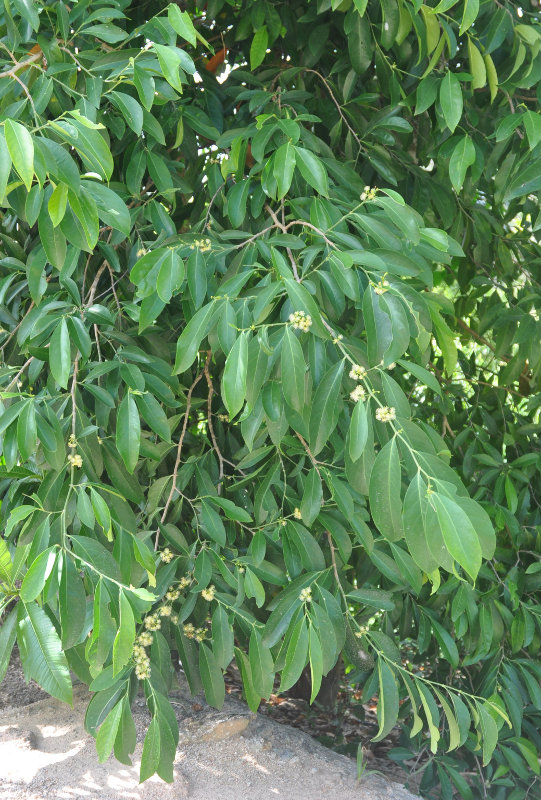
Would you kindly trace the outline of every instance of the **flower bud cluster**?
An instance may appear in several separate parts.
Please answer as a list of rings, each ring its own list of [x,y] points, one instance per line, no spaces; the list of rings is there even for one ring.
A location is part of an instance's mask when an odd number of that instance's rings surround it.
[[[163,551],[161,551],[160,556],[161,560],[165,563],[170,563],[174,557],[174,553],[169,549],[171,548],[165,547]]]
[[[394,407],[383,406],[376,409],[375,414],[376,419],[381,422],[390,422],[396,418],[396,411]]]
[[[368,371],[363,366],[356,364],[354,364],[351,369],[349,373],[349,377],[356,381],[364,380]]]
[[[211,250],[211,240],[207,238],[205,239],[196,239],[192,245],[190,245],[190,249],[193,250],[197,249],[201,252],[207,252]]]
[[[205,638],[207,632],[205,628],[198,628],[196,629],[192,623],[188,623],[183,626],[183,631],[185,635],[188,639],[194,639],[198,642],[202,642]]]
[[[150,659],[146,652],[145,647],[139,644],[135,644],[133,648],[133,655],[135,663],[135,671],[136,677],[140,680],[145,680],[151,677]]]
[[[302,589],[299,595],[299,600],[301,600],[301,602],[311,602],[312,598],[312,592],[310,587],[309,587]]]
[[[366,392],[363,386],[362,387],[359,383],[350,394],[350,398],[355,402],[362,400],[364,400],[366,396]]]
[[[289,320],[293,328],[300,330],[304,332],[308,332],[312,324],[312,320],[311,316],[302,311],[296,311],[289,315]]]
[[[67,458],[68,462],[73,466],[71,467],[80,468],[81,468],[83,463],[83,460],[80,454],[68,454]]]
[[[214,599],[215,595],[215,589],[214,585],[211,585],[206,588],[202,590],[201,594],[203,598],[209,602],[210,602]]]
[[[377,187],[365,186],[363,191],[360,196],[361,201],[370,200],[375,198],[377,194]]]

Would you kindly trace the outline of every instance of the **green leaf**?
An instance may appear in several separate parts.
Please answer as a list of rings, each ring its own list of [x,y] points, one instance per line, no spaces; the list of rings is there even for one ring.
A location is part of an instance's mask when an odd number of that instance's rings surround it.
[[[174,47],[153,43],[153,47],[157,54],[161,69],[164,77],[169,84],[180,93],[183,93],[182,81],[182,77],[179,71],[182,64],[182,58],[178,49]]]
[[[329,369],[324,375],[316,391],[311,409],[309,427],[309,442],[312,453],[315,457],[322,451],[338,421],[337,404],[340,392],[344,362],[340,361]]]
[[[159,767],[161,738],[160,733],[160,727],[158,717],[154,716],[151,721],[145,736],[141,758],[140,777],[141,782],[145,781],[156,773]]]
[[[199,653],[199,663],[201,678],[203,685],[206,700],[208,704],[218,709],[222,708],[225,698],[225,685],[223,675],[218,662],[213,652],[203,643],[201,643]]]
[[[268,44],[268,32],[267,28],[264,24],[255,32],[250,49],[250,68],[252,72],[262,63],[265,57]]]
[[[67,554],[64,558],[59,593],[59,601],[62,647],[67,650],[79,643],[80,638],[84,631],[86,614],[86,595],[83,582],[75,567],[71,558]]]
[[[296,149],[289,141],[278,148],[274,156],[274,162],[273,173],[276,180],[278,192],[277,199],[279,200],[283,198],[289,190],[292,182],[296,161],[295,155]]]
[[[309,658],[311,677],[311,692],[310,703],[312,704],[316,698],[319,692],[321,686],[323,670],[323,652],[321,642],[315,627],[310,622],[309,629]]]
[[[104,721],[99,729],[96,739],[96,747],[99,763],[105,762],[111,754],[120,725],[124,706],[123,702],[118,702],[108,714]]]
[[[468,30],[475,21],[477,17],[479,9],[479,0],[465,0],[463,14],[459,30],[459,35],[462,36],[465,31]]]
[[[60,224],[65,214],[68,196],[68,186],[64,183],[59,183],[55,188],[52,193],[48,203],[48,210],[52,223],[55,228]]]
[[[61,646],[61,642],[51,621],[43,609],[34,602],[25,603],[21,601],[18,607],[18,644],[26,673],[42,688],[50,695],[60,700],[72,704],[72,688],[68,665]]]
[[[393,671],[381,656],[378,663],[379,694],[377,708],[377,716],[379,727],[377,734],[370,741],[381,741],[388,735],[396,723],[398,717],[399,707],[399,695],[397,682]]]
[[[286,653],[285,665],[281,675],[280,692],[286,691],[297,682],[306,664],[308,653],[309,638],[307,625],[304,616],[301,616],[293,629]]]
[[[244,652],[238,648],[235,648],[235,658],[240,671],[245,699],[251,711],[255,713],[260,705],[260,697],[253,685],[250,663]]]
[[[70,341],[66,319],[63,316],[61,320],[55,328],[50,340],[49,353],[49,360],[51,372],[54,378],[61,387],[67,389],[71,366]]]
[[[212,615],[212,649],[218,664],[222,669],[226,669],[229,665],[233,658],[234,650],[234,643],[233,628],[229,621],[229,618],[224,608],[219,604]]]
[[[274,676],[274,662],[269,648],[263,645],[259,631],[254,627],[250,636],[249,649],[249,660],[253,685],[255,690],[261,698],[268,699],[273,690]]]
[[[3,681],[10,663],[12,651],[14,646],[17,632],[17,621],[18,609],[16,605],[3,620],[0,629],[0,684]]]
[[[251,185],[250,179],[237,182],[228,192],[227,195],[227,213],[233,228],[241,228],[245,218],[246,214],[247,201]]]
[[[368,423],[367,410],[368,406],[360,399],[355,405],[352,415],[349,432],[349,454],[352,461],[355,462],[360,458],[364,451],[367,442],[368,434]]]
[[[128,472],[133,473],[138,462],[141,439],[141,435],[140,420],[136,402],[131,392],[129,390],[125,395],[119,407],[117,416],[116,437],[116,443],[117,449],[123,460]]]
[[[216,308],[215,303],[211,302],[197,311],[195,315],[191,318],[177,341],[175,365],[173,371],[175,375],[186,371],[192,364],[195,359],[202,340],[207,334],[210,328],[212,319]]]
[[[235,342],[227,357],[222,380],[222,394],[224,403],[228,411],[230,419],[234,418],[243,406],[246,394],[248,356],[248,340],[246,332],[242,332]]]
[[[162,439],[167,442],[171,442],[171,432],[167,417],[161,405],[150,392],[145,392],[144,394],[136,396],[136,402],[141,415],[149,427]]]
[[[479,713],[479,721],[481,733],[481,737],[483,757],[483,765],[485,766],[490,762],[493,753],[498,741],[498,728],[494,719],[488,709],[487,704],[476,702],[476,706]]]
[[[109,551],[101,544],[95,540],[85,536],[75,536],[71,535],[70,539],[73,545],[73,549],[76,556],[82,560],[84,564],[92,573],[97,574],[110,579],[116,582],[120,582],[120,571],[117,563]]]
[[[222,521],[219,515],[206,500],[201,500],[201,523],[207,533],[212,540],[217,542],[220,546],[224,547],[226,543],[226,532]]]
[[[396,439],[392,438],[377,455],[371,473],[369,490],[370,508],[374,522],[383,535],[390,541],[396,541],[402,538],[403,531],[401,514],[402,510],[401,495],[401,468]]]
[[[373,607],[380,610],[391,611],[396,607],[393,601],[391,592],[378,589],[363,588],[350,591],[347,596],[366,606]]]
[[[182,11],[173,3],[168,4],[168,19],[171,26],[175,32],[194,47],[196,46],[196,31],[189,15],[186,11]]]
[[[440,561],[435,558],[428,545],[427,537],[432,529],[428,526],[427,514],[430,515],[429,519],[434,516],[434,512],[429,502],[427,487],[422,478],[419,471],[411,482],[404,497],[403,514],[403,522],[405,539],[410,553],[416,564],[426,573],[431,574],[438,568]]]
[[[358,75],[362,75],[366,72],[372,61],[373,49],[374,46],[371,32],[370,23],[366,16],[359,14],[352,14],[349,19],[349,24],[345,31],[347,38],[348,49],[352,68]]]
[[[282,391],[286,402],[294,409],[300,413],[303,412],[305,405],[305,378],[306,366],[302,348],[298,339],[289,326],[286,326],[284,336],[282,341],[281,356]]]
[[[43,204],[38,217],[38,227],[41,243],[46,254],[48,261],[60,271],[66,262],[67,247],[66,237],[59,227],[54,227],[53,223],[46,207]]]
[[[462,91],[459,78],[452,72],[448,69],[440,85],[439,96],[443,114],[447,126],[451,132],[454,132],[462,116],[463,106],[463,102]]]
[[[436,511],[445,544],[450,554],[463,568],[474,581],[481,567],[482,557],[481,548],[477,534],[469,518],[458,504],[448,497],[434,492],[430,497],[430,501]]]
[[[120,608],[120,616],[119,627],[113,645],[113,675],[117,675],[128,662],[132,656],[136,632],[133,612],[129,601],[121,589],[119,594]]]
[[[468,167],[475,163],[476,156],[474,145],[469,135],[464,135],[455,146],[452,153],[449,164],[449,175],[451,182],[457,193],[461,191]]]
[[[168,303],[174,293],[176,293],[180,288],[184,278],[184,263],[174,250],[169,250],[166,256],[161,260],[156,283],[157,294],[164,303]]]
[[[321,478],[316,468],[314,466],[307,475],[304,485],[304,489],[300,506],[302,520],[306,525],[310,527],[320,513],[323,498],[322,483]]]
[[[0,538],[0,582],[10,585],[13,567],[13,564],[9,549],[7,544],[3,538]]]
[[[301,284],[289,278],[285,278],[284,281],[287,293],[294,311],[302,311],[306,313],[311,317],[312,323],[310,331],[320,337],[327,339],[329,335],[321,320],[321,314],[316,303],[306,288]]]
[[[5,195],[12,164],[10,154],[8,149],[4,132],[0,128],[0,204],[4,203]]]
[[[143,111],[141,106],[138,101],[126,93],[117,91],[112,91],[107,95],[111,102],[121,113],[129,127],[139,136],[141,134],[143,125]]]
[[[310,151],[305,148],[301,148],[294,146],[295,156],[295,163],[305,181],[318,192],[327,198],[329,194],[328,178],[326,170],[321,160]]]
[[[442,390],[438,381],[431,372],[415,363],[399,359],[398,362],[406,371],[410,373],[425,385],[440,396],[442,395]]]
[[[36,599],[43,589],[46,581],[53,569],[56,562],[57,552],[57,548],[51,547],[41,553],[34,561],[29,568],[23,579],[19,593],[22,600],[27,603]]]
[[[487,75],[485,62],[481,53],[477,46],[474,44],[472,39],[468,36],[468,56],[470,64],[470,71],[473,77],[472,80],[472,90],[479,89],[485,87]]]
[[[28,191],[30,191],[34,174],[34,146],[32,137],[26,127],[19,123],[7,118],[4,123],[4,133],[8,151],[14,167],[20,176]]]

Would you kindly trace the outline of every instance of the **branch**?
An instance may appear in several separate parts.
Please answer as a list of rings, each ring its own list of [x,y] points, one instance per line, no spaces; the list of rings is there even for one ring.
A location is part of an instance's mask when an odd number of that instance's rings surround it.
[[[207,422],[212,444],[218,458],[219,464],[219,478],[218,493],[220,493],[224,475],[224,459],[218,445],[213,426],[212,419],[212,397],[214,393],[213,383],[208,369],[212,352],[209,349],[204,368],[204,372],[208,387],[207,416]]]
[[[7,392],[11,391],[11,389],[15,387],[20,377],[24,371],[30,364],[34,359],[32,355],[19,370],[15,376],[9,384],[4,391]]]
[[[203,372],[200,372],[192,384],[187,395],[187,404],[180,436],[177,448],[176,458],[172,478],[172,486],[161,517],[161,523],[164,523],[171,503],[176,490],[176,483],[184,440],[187,428],[188,421],[191,408],[191,400],[193,391],[202,377]],[[159,541],[160,532],[158,527],[155,540],[155,550],[157,550]]]

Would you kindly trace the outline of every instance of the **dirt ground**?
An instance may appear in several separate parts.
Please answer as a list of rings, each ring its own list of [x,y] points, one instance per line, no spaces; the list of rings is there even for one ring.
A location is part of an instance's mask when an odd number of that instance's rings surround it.
[[[201,698],[192,699],[181,679],[172,699],[179,721],[180,739],[175,766],[175,783],[169,785],[156,778],[138,786],[138,768],[143,738],[149,718],[143,698],[138,698],[134,705],[134,716],[138,733],[138,743],[131,768],[112,760],[98,765],[94,741],[83,729],[84,710],[90,698],[85,686],[75,687],[73,709],[49,698],[35,685],[26,685],[19,664],[15,658],[0,689],[0,800],[174,800],[307,800],[414,800],[414,795],[385,775],[372,773],[371,761],[361,781],[357,781],[355,761],[324,747],[304,732],[274,721],[264,714],[251,714],[243,703],[229,695],[221,712],[208,707]]]

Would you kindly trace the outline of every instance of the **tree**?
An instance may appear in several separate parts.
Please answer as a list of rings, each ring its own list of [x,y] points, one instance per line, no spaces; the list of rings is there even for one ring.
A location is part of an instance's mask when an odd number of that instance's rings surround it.
[[[191,688],[219,708],[224,698],[223,670],[235,659],[251,709],[269,697],[278,674],[280,692],[290,688],[309,664],[313,697],[341,654],[366,699],[378,694],[378,741],[400,720],[404,740],[396,758],[427,754],[422,791],[495,798],[539,797],[541,678],[539,431],[541,342],[539,318],[539,211],[541,118],[537,112],[541,33],[536,7],[476,0],[443,0],[432,7],[417,0],[336,0],[186,4],[12,0],[0,16],[1,339],[2,535],[0,539],[0,679],[17,640],[26,676],[60,699],[71,699],[70,669],[95,692],[85,717],[101,758],[128,762],[135,740],[130,704],[142,685],[152,716],[143,751],[142,780],[156,772],[169,781],[179,731],[167,697],[177,652]]]

